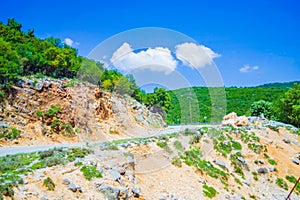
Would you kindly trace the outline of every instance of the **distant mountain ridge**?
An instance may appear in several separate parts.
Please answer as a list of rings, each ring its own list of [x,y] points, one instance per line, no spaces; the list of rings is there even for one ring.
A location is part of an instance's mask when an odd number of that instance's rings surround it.
[[[293,81],[291,82],[281,82],[269,83],[257,86],[257,87],[270,88],[286,89],[293,88],[295,83],[300,84],[300,81]]]

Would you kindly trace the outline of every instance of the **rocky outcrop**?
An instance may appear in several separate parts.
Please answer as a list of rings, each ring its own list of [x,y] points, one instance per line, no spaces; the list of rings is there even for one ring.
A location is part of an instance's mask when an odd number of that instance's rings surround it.
[[[249,122],[247,117],[245,116],[236,116],[238,115],[234,112],[231,113],[223,117],[222,125],[225,126],[229,126],[227,125],[234,126],[245,126],[249,125]]]

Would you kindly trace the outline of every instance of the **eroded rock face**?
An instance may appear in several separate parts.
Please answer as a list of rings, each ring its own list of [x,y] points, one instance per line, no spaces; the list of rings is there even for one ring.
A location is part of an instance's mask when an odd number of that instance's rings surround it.
[[[22,131],[22,137],[18,139],[17,143],[25,145],[29,143],[32,145],[39,144],[48,143],[78,142],[87,139],[91,141],[105,140],[113,134],[118,135],[122,137],[135,136],[140,133],[148,134],[155,129],[164,128],[165,122],[159,114],[152,113],[143,105],[131,98],[109,93],[101,90],[96,86],[87,84],[77,83],[73,86],[67,87],[68,80],[51,80],[47,78],[31,80],[23,78],[12,88],[12,92],[6,101],[0,102],[0,123],[9,127],[15,127]],[[52,106],[60,107],[60,111],[53,114],[46,114]],[[0,141],[1,145],[9,145],[13,141]],[[81,133],[85,134],[84,139]]]

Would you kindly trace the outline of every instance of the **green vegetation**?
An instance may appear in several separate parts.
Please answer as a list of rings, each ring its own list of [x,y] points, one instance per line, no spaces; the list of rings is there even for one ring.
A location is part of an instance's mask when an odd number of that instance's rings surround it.
[[[290,182],[294,184],[297,182],[297,178],[291,175],[288,175],[284,178]],[[300,193],[300,184],[299,182],[296,186],[294,192],[295,190],[295,193],[299,195]]]
[[[182,160],[181,162],[180,157],[176,156],[175,155],[172,159],[172,162],[171,162],[174,166],[181,167],[182,167]]]
[[[278,178],[277,177],[276,182],[277,185],[285,190],[288,190],[288,186],[286,182],[285,183],[284,179],[280,178]]]
[[[255,102],[251,104],[250,108],[250,112],[251,116],[261,116],[262,113],[267,119],[271,119],[274,118],[272,111],[272,106],[273,106],[271,102],[263,101],[265,100],[262,100]]]
[[[173,144],[176,149],[180,151],[183,151],[183,147],[180,141],[176,140],[176,142],[175,140]]]
[[[276,104],[276,108],[277,118],[281,121],[285,123],[292,124],[298,127],[300,127],[300,100],[299,102],[300,96],[300,87],[299,85],[295,83],[294,88],[290,88],[287,92],[284,93],[283,97],[278,100]]]
[[[23,184],[22,176],[27,174],[33,170],[49,167],[61,164],[64,164],[69,161],[74,161],[76,157],[83,157],[92,152],[86,148],[82,148],[76,147],[78,148],[60,149],[53,149],[45,151],[31,153],[11,155],[0,157],[0,164],[1,162],[0,169],[0,195],[13,196],[14,193],[12,187],[13,187],[19,184]]]
[[[55,190],[55,184],[51,178],[50,177],[46,177],[48,178],[44,179],[43,184],[46,188],[47,187],[48,190],[53,191]]]
[[[213,187],[210,187],[206,185],[203,185],[203,192],[204,196],[209,197],[207,198],[212,198],[216,196],[217,192]]]
[[[190,150],[184,152],[184,154],[180,156],[184,161],[187,165],[192,165],[196,167],[197,169],[203,173],[205,173],[213,178],[218,178],[221,180],[227,180],[227,174],[222,170],[213,166],[209,161],[203,160],[201,159],[202,155],[202,152],[199,147],[195,146],[191,146]]]
[[[0,139],[2,139],[2,138],[6,140],[9,140],[18,139],[20,136],[21,131],[17,129],[14,127],[9,127],[11,128],[5,127],[0,127]]]
[[[90,165],[88,166],[83,166],[80,170],[83,174],[87,180],[90,180],[95,177],[96,178],[102,178],[102,176],[101,172],[97,170],[95,165]]]
[[[272,165],[277,165],[277,162],[273,159],[268,159],[268,163]]]
[[[253,173],[252,171],[253,179],[256,181],[258,181],[258,173],[254,171]]]
[[[157,141],[156,145],[157,143],[157,147],[158,146],[161,148],[166,148],[164,147],[168,146],[167,142],[163,141]]]

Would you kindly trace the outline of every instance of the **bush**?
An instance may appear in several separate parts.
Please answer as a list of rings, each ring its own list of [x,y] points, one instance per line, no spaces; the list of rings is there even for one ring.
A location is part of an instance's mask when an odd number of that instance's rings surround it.
[[[101,172],[96,169],[96,166],[92,165],[88,166],[83,166],[80,170],[82,173],[83,171],[83,174],[87,180],[90,180],[95,177],[98,178],[102,178],[102,176]]]
[[[203,185],[203,192],[204,196],[209,197],[207,198],[212,198],[216,196],[217,192],[213,187],[210,187],[206,185]]]
[[[179,157],[178,156],[174,156],[172,159],[172,164],[178,167],[182,167],[182,163]]]
[[[163,141],[164,142],[159,141],[156,143],[158,147],[159,146],[160,148],[164,148],[168,145],[167,142]]]
[[[277,165],[277,162],[276,161],[272,159],[268,159],[269,164],[273,165]]]
[[[46,188],[47,187],[48,190],[53,191],[55,190],[55,184],[51,178],[50,177],[46,177],[48,178],[44,179],[43,184]]]
[[[182,151],[183,149],[182,145],[180,141],[176,140],[176,142],[175,140],[173,144],[174,146],[177,150]]]
[[[288,186],[286,182],[281,178],[277,178],[276,181],[276,183],[277,185],[285,190],[288,190]]]
[[[271,119],[273,117],[272,108],[272,104],[273,103],[262,100],[259,100],[261,101],[253,102],[255,103],[251,104],[250,110],[251,116],[261,116],[262,113],[266,118]]]

